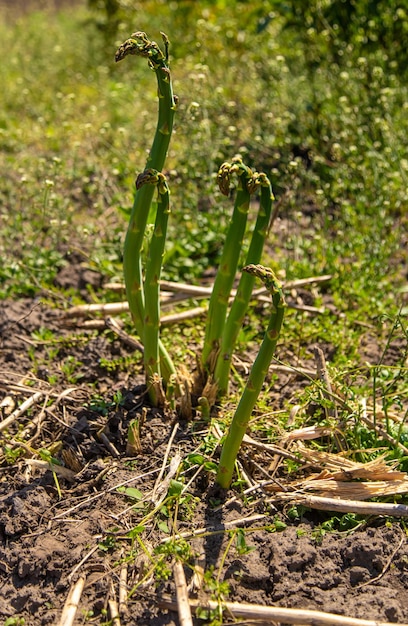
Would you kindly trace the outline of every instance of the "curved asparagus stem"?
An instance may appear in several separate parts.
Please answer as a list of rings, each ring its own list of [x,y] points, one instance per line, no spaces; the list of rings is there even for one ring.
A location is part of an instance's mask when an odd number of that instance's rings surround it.
[[[156,170],[148,169],[139,175],[136,184],[138,190],[145,184],[156,185],[158,190],[158,198],[155,227],[151,238],[146,266],[144,285],[145,303],[144,330],[144,359],[146,382],[150,399],[153,406],[163,405],[165,400],[161,379],[159,330],[160,322],[160,278],[166,238],[168,218],[170,212],[169,205],[169,189],[164,175]]]
[[[246,385],[235,413],[222,449],[216,480],[219,485],[224,488],[229,488],[232,479],[236,458],[250,419],[253,410],[265,379],[272,358],[275,350],[283,321],[284,309],[286,305],[280,284],[272,270],[259,265],[249,265],[243,270],[263,280],[272,297],[272,311],[267,329],[258,354],[253,365]]]
[[[210,377],[213,376],[217,353],[219,349],[226,318],[228,303],[237,267],[248,216],[250,197],[247,185],[252,176],[252,171],[238,158],[231,163],[224,163],[221,167],[218,174],[218,183],[223,194],[228,196],[231,176],[236,174],[238,178],[238,184],[232,217],[226,238],[220,263],[209,304],[207,323],[201,361],[204,372]]]
[[[221,345],[215,368],[214,379],[217,384],[219,397],[226,395],[228,391],[229,377],[233,350],[249,304],[256,276],[247,272],[242,272],[235,297],[226,322],[222,337]],[[268,177],[263,173],[254,173],[253,179],[248,183],[251,194],[259,187],[261,188],[259,209],[246,259],[245,265],[258,264],[261,259],[264,244],[271,218],[272,202],[274,198],[272,188]]]
[[[168,63],[168,37],[162,33],[165,49],[165,54],[155,42],[149,40],[144,32],[136,32],[120,46],[116,53],[115,58],[117,62],[129,55],[137,55],[147,58],[150,66],[155,72],[157,80],[159,101],[158,120],[154,139],[146,165],[146,170],[155,170],[159,172],[163,169],[171,136],[176,105],[176,100],[173,94],[171,79]],[[136,192],[124,246],[124,274],[127,297],[132,317],[138,333],[143,343],[145,342],[144,332],[145,310],[145,295],[143,289],[143,283],[141,257],[141,251],[154,189],[153,185],[143,185]],[[167,352],[160,345],[160,351],[162,362],[162,375],[167,379],[175,370]]]

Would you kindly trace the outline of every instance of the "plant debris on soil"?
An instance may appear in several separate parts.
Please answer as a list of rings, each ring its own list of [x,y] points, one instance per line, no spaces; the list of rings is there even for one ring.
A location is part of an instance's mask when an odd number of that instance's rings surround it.
[[[214,485],[214,475],[205,464],[182,466],[186,496],[176,513],[167,506],[168,516],[164,517],[169,488],[183,461],[195,454],[212,427],[198,419],[179,423],[174,414],[147,407],[143,373],[107,369],[100,364],[135,353],[118,338],[114,339],[107,332],[83,331],[76,333],[61,324],[61,315],[38,300],[26,299],[0,302],[0,365],[2,464],[0,471],[0,569],[1,575],[0,616],[5,624],[9,618],[24,619],[25,625],[58,624],[70,590],[80,581],[81,589],[74,623],[105,623],[167,625],[180,624],[175,603],[176,591],[171,567],[175,554],[181,554],[189,596],[205,606],[211,600],[322,611],[361,619],[395,623],[408,622],[408,549],[405,526],[377,514],[364,518],[353,532],[322,532],[325,513],[306,510],[293,522],[288,515],[288,503],[265,490],[253,490],[259,497],[247,497],[240,489],[223,494]],[[243,472],[270,465],[274,457],[262,451],[242,452]],[[139,447],[129,455],[128,440],[129,423],[142,416]],[[59,350],[53,358],[45,359],[48,342],[37,338],[44,329],[51,332]],[[67,358],[74,364],[69,385],[60,373]],[[193,623],[211,623],[217,615],[200,613]],[[156,571],[151,557],[161,553]],[[231,617],[226,609],[222,619],[227,623]],[[37,364],[37,375],[33,375],[33,359]],[[72,266],[72,276],[76,276],[79,268]],[[115,605],[120,616],[114,622]],[[65,267],[64,280],[70,275]]]

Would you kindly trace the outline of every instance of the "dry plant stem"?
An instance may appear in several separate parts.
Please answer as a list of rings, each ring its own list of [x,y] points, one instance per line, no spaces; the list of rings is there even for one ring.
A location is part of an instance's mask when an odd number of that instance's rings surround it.
[[[112,303],[96,304],[78,305],[71,308],[64,312],[63,318],[67,319],[75,317],[79,318],[98,313],[106,316],[111,315],[117,315],[121,313],[129,311],[129,306],[128,302],[114,302]]]
[[[151,497],[151,500],[156,508],[163,502],[167,495],[171,480],[175,477],[180,467],[182,460],[182,456],[177,452],[171,460],[168,472],[166,476],[163,480],[157,487]]]
[[[110,330],[116,334],[122,341],[126,345],[130,347],[143,353],[144,349],[142,344],[123,330],[120,326],[116,319],[109,316],[105,320],[104,325]]]
[[[6,429],[14,423],[22,415],[29,409],[43,398],[44,393],[40,391],[35,393],[31,397],[26,400],[14,411],[6,418],[0,422],[0,432]]]
[[[370,585],[376,582],[382,578],[390,567],[397,553],[403,544],[405,543],[406,539],[405,531],[402,531],[402,536],[397,546],[393,551],[383,568],[379,575],[356,586],[357,589]]]
[[[173,568],[173,573],[175,582],[177,603],[178,613],[180,626],[193,626],[193,624],[186,581],[183,566],[180,561],[175,561]]]
[[[266,376],[279,336],[283,320],[285,303],[281,287],[272,270],[265,268],[260,265],[249,265],[244,270],[254,274],[261,279],[270,291],[272,298],[272,312],[266,332],[258,354],[254,362],[246,385],[235,413],[222,449],[216,480],[219,485],[224,488],[229,488],[232,478],[235,462],[253,410]]]
[[[160,281],[162,290],[177,293],[182,292],[193,295],[197,298],[202,297],[211,296],[212,291],[212,287],[209,287],[197,285],[190,285],[185,283],[164,280]],[[332,275],[322,275],[307,278],[297,279],[285,282],[283,286],[288,289],[293,289],[313,284],[317,284],[327,282],[332,279]],[[107,283],[103,286],[106,290],[117,291],[122,291],[126,288],[124,284],[116,283]],[[94,305],[77,305],[79,306],[73,307],[66,312],[66,316],[73,311],[80,310],[84,307]],[[254,291],[253,297],[267,293],[266,289],[262,287]],[[232,290],[230,294],[235,296],[236,290]]]
[[[391,622],[384,622],[376,620],[368,620],[355,618],[329,613],[322,612],[315,610],[280,608],[282,607],[245,604],[228,602],[223,602],[223,607],[236,618],[241,618],[244,620],[259,620],[269,624],[273,622],[289,624],[320,626],[391,626]],[[219,603],[212,600],[203,601],[190,599],[189,603],[194,612],[199,608],[214,610],[219,609]],[[159,606],[171,610],[176,610],[176,601],[163,599],[159,601]],[[404,623],[397,624],[393,623],[396,626],[408,626],[408,624]]]
[[[197,286],[173,281],[161,280],[161,286],[163,290],[174,292],[178,292],[183,291],[198,296],[211,295],[212,287]],[[316,284],[330,281],[333,275],[323,275],[312,277],[292,280],[284,283],[284,286],[289,289],[300,287],[312,284]],[[105,289],[113,291],[122,291],[125,289],[125,285],[120,283],[106,283],[104,286]],[[253,292],[257,294],[267,293],[266,288],[261,288]],[[68,313],[77,308],[76,306],[66,312]],[[83,304],[78,306],[79,310]],[[233,289],[231,293],[235,293]]]
[[[163,477],[172,445],[178,429],[180,424],[176,423],[173,429],[168,442],[164,456],[163,463],[156,481],[151,494],[151,500],[156,506],[163,493],[167,490],[170,480],[173,476],[179,465],[181,461],[181,457],[179,453],[176,454],[173,460],[177,459],[176,465],[176,469],[174,472],[174,463],[172,469],[172,461],[170,464],[171,469],[169,471],[166,484],[163,484]]]
[[[323,352],[320,347],[315,347],[314,354],[316,362],[317,375],[319,379],[322,383],[326,391],[325,396],[328,400],[333,399],[333,408],[328,411],[328,416],[336,417],[336,421],[338,421],[338,416],[336,404],[333,398],[333,394],[331,382],[327,369],[325,357]]]
[[[57,520],[68,517],[67,516],[85,506],[89,506],[90,503],[100,498],[108,493],[116,491],[120,487],[127,485],[135,481],[139,481],[148,476],[157,473],[157,468],[148,472],[143,473],[135,477],[122,481],[107,489],[98,491],[98,493],[89,497],[75,505],[54,516],[52,520]],[[90,481],[95,485],[103,478],[112,471],[110,466],[100,472],[97,478],[93,481]],[[112,469],[116,470],[117,466]]]
[[[76,612],[77,612],[79,603],[85,583],[85,577],[81,576],[75,584],[71,588],[64,606],[60,621],[58,626],[72,626],[74,623]]]
[[[120,626],[120,618],[119,614],[118,603],[113,599],[109,599],[108,602],[109,611],[111,619],[112,626]]]
[[[379,425],[374,423],[375,422],[366,417],[362,416],[360,420],[366,424],[366,425],[377,433],[383,438],[391,443],[395,447],[397,447],[404,452],[405,455],[408,455],[408,448],[403,444],[399,441],[393,437],[383,428]]]
[[[190,540],[202,537],[227,533],[231,529],[238,528],[247,524],[251,524],[258,521],[263,521],[267,519],[269,515],[259,514],[254,514],[250,516],[237,519],[217,525],[210,526],[208,525],[205,527],[191,531],[185,531],[178,533],[178,537]],[[167,543],[173,540],[173,537],[166,537],[160,542],[163,544]],[[214,511],[218,511],[224,508],[225,504],[215,507]],[[232,502],[231,498],[228,502]]]
[[[248,435],[245,435],[243,439],[243,443],[252,446],[270,453],[274,455],[277,455],[283,458],[289,459],[295,462],[299,462],[299,457],[281,447],[270,444],[265,443],[255,440]]]
[[[120,572],[119,583],[119,612],[123,615],[127,610],[127,588],[128,568],[128,564],[124,561],[121,566]]]
[[[228,387],[232,356],[239,332],[252,295],[255,280],[255,276],[246,272],[242,272],[234,300],[227,318],[221,341],[220,351],[217,359],[214,376],[215,381],[218,387],[218,396],[222,397],[228,393]],[[255,173],[251,183],[253,192],[259,186],[261,189],[259,210],[246,259],[245,265],[256,264],[260,263],[265,240],[271,219],[272,203],[274,198],[270,182],[266,175]]]
[[[146,165],[146,170],[155,170],[160,173],[164,166],[172,132],[176,102],[173,94],[170,73],[167,56],[168,46],[168,38],[162,34],[165,46],[165,55],[155,42],[149,40],[144,32],[136,32],[120,46],[114,60],[119,61],[128,55],[136,55],[148,58],[149,66],[155,71],[158,87],[159,106],[158,113],[158,121],[152,147]],[[143,185],[136,193],[126,236],[124,250],[124,274],[127,298],[134,323],[141,339],[145,343],[144,331],[145,309],[145,296],[143,288],[141,253],[150,207],[153,199],[154,188],[150,185]],[[163,376],[167,379],[175,372],[174,367],[167,353],[160,348],[162,362]]]
[[[160,281],[161,288],[166,290],[160,294],[162,307],[167,306],[193,298],[196,300],[206,299],[210,297],[212,292],[212,287],[197,286],[169,281]],[[99,313],[104,316],[116,315],[129,311],[129,302],[116,302],[110,303],[79,305],[72,307],[65,312],[63,317],[64,321],[73,318],[82,318],[94,314]],[[322,282],[326,282],[331,279],[332,275],[324,275],[320,277],[311,277],[307,279],[300,279],[283,283],[284,287],[290,289],[312,284],[318,284]],[[267,292],[266,288],[261,288],[253,291],[252,298],[262,302],[267,300],[264,296]],[[322,310],[315,307],[309,307],[292,304],[288,304],[289,307],[320,314]],[[104,327],[104,320],[88,320],[89,327],[94,323],[96,328]],[[125,285],[111,284],[106,284],[104,288],[112,290],[124,289]],[[202,308],[192,309],[190,316],[201,315],[207,312]],[[161,324],[173,323],[172,316],[161,317]],[[230,298],[235,298],[238,290],[232,289],[230,293]],[[177,313],[174,317],[174,322],[178,322]],[[0,381],[0,386],[4,386],[3,381]],[[174,294],[173,296],[165,292],[170,292]],[[310,376],[315,376],[312,370]],[[188,310],[185,315],[190,315]],[[140,350],[139,345],[135,348]]]
[[[408,506],[400,504],[383,503],[373,502],[367,503],[355,500],[346,500],[335,498],[329,498],[317,496],[306,496],[292,493],[288,495],[288,498],[296,502],[312,509],[343,513],[354,513],[360,515],[383,515],[393,517],[408,517]]]
[[[314,351],[315,360],[316,360],[317,375],[323,387],[323,393],[325,398],[332,401],[332,408],[325,408],[327,417],[333,417],[338,425],[338,432],[334,431],[333,435],[338,452],[345,450],[347,448],[344,438],[340,433],[344,428],[344,424],[339,424],[339,419],[335,396],[333,393],[332,386],[325,359],[324,353],[320,347],[316,347]]]
[[[99,548],[98,544],[97,544],[82,558],[80,562],[76,565],[68,576],[68,582],[71,582],[72,579],[75,575],[81,568],[90,558]]]
[[[161,317],[160,323],[162,326],[167,325],[171,325],[188,320],[203,316],[207,314],[207,309],[204,307],[196,307],[179,313],[171,314]]]
[[[252,176],[251,170],[244,165],[238,158],[231,163],[224,163],[221,167],[218,174],[218,180],[221,192],[228,196],[230,179],[232,175],[237,175],[238,182],[233,212],[226,238],[217,274],[210,299],[208,315],[201,361],[202,368],[209,378],[213,376],[215,363],[214,355],[219,351],[227,313],[227,309],[231,291],[237,268],[249,211],[250,195],[247,184]]]
[[[107,435],[103,432],[99,432],[101,433],[98,433],[98,437],[102,443],[103,443],[106,448],[114,458],[119,459],[120,455],[118,451],[112,442],[108,439]]]
[[[46,471],[50,471],[60,476],[70,482],[74,482],[76,480],[76,476],[75,472],[63,466],[52,463],[38,459],[25,459],[24,462],[30,467],[36,469],[41,469]]]

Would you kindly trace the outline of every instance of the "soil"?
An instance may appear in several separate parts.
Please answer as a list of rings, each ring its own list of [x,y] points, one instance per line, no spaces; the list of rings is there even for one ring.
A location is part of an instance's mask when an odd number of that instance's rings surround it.
[[[185,571],[188,584],[192,585],[193,568],[214,569],[213,584],[208,580],[198,589],[190,586],[190,597],[204,601],[216,593],[214,582],[220,571],[219,582],[230,585],[218,590],[229,601],[314,610],[393,623],[408,622],[408,545],[403,525],[380,518],[365,519],[354,532],[332,533],[320,531],[326,514],[306,511],[301,519],[291,522],[284,507],[270,498],[245,498],[235,491],[220,493],[214,485],[214,476],[204,468],[194,477],[197,465],[185,470],[184,481],[191,483],[175,517],[174,507],[144,517],[153,510],[152,495],[167,450],[170,460],[179,455],[184,460],[196,451],[208,432],[208,423],[177,421],[172,413],[163,414],[148,407],[138,355],[108,331],[68,329],[58,308],[47,306],[39,299],[0,302],[0,398],[4,417],[39,391],[35,402],[1,433],[3,450],[0,472],[0,618],[24,619],[25,625],[58,624],[70,589],[81,576],[86,579],[74,623],[110,623],[109,600],[117,599],[121,572],[127,571],[126,589],[130,596],[120,612],[121,625],[172,625],[180,622],[176,611],[163,608],[163,599],[176,596],[170,555],[167,560],[164,547],[169,538],[206,529],[206,534],[189,540],[192,550]],[[72,286],[86,297],[86,283],[100,284],[100,279],[74,261],[60,272],[57,282]],[[144,412],[140,449],[130,453],[126,446],[129,422]],[[163,554],[161,578],[154,580],[150,574],[151,564],[136,537],[140,537],[147,554]],[[278,372],[278,386],[290,395],[301,382]],[[64,466],[65,474],[50,472],[45,449]],[[106,367],[106,363],[117,363],[120,356],[136,363],[126,369]],[[374,336],[363,347],[364,353],[379,351]],[[135,500],[122,490],[120,485],[140,490]],[[241,459],[248,471],[255,471],[251,463],[244,453]],[[246,530],[231,541],[230,528]],[[254,458],[267,466],[271,459]],[[138,534],[143,517],[144,532]],[[169,471],[167,463],[161,484]]]

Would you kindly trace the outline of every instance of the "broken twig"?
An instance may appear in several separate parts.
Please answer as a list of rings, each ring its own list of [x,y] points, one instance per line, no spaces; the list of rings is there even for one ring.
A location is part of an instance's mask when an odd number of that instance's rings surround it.
[[[77,612],[79,603],[85,583],[85,576],[80,576],[76,583],[72,585],[68,594],[63,610],[59,624],[59,626],[72,626],[74,623],[76,612]]]
[[[273,621],[289,624],[320,626],[391,626],[390,622],[381,622],[377,620],[372,620],[360,619],[314,610],[284,608],[273,606],[256,605],[240,603],[224,602],[223,607],[236,618],[241,618],[244,620],[260,620],[270,623]],[[209,600],[205,602],[192,599],[189,602],[190,606],[194,612],[200,608],[212,610],[217,610],[219,606],[218,602]],[[171,610],[176,610],[176,602],[172,599],[163,599],[159,601],[159,606]],[[408,624],[394,624],[394,626],[408,626]]]
[[[187,586],[183,566],[181,562],[176,560],[173,566],[173,573],[175,582],[177,603],[180,626],[193,626],[193,624],[189,602]]]

